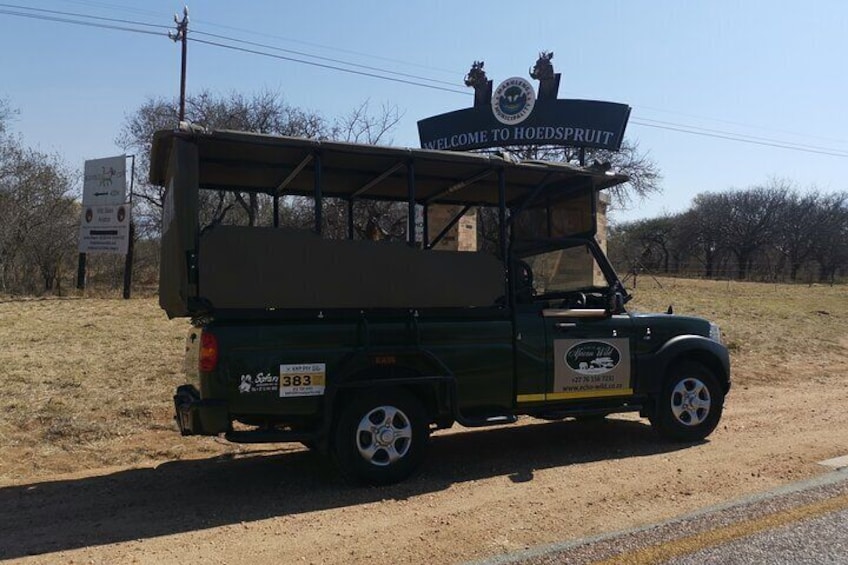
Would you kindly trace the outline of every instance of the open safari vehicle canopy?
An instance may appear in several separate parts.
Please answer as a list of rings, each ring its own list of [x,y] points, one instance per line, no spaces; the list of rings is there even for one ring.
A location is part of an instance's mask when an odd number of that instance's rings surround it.
[[[182,129],[157,132],[153,139],[150,182],[166,188],[163,222],[160,303],[171,317],[276,311],[288,309],[474,307],[502,307],[509,302],[504,258],[509,256],[509,239],[594,235],[597,191],[625,182],[628,177],[607,172],[604,167],[584,167],[552,162],[517,162],[494,155],[377,146],[237,132]],[[500,209],[500,253],[431,251],[428,207],[445,204],[463,206],[454,223],[472,206],[490,206]],[[218,225],[200,232],[198,190],[264,193],[274,198],[274,225],[261,227]],[[407,242],[354,240],[352,224],[354,202],[365,199],[405,202],[408,206]],[[278,200],[291,194],[315,199],[314,230],[298,231],[278,227]],[[348,240],[332,240],[322,237],[322,199],[328,197],[345,199],[349,206]],[[415,206],[424,206],[423,242],[415,242]]]

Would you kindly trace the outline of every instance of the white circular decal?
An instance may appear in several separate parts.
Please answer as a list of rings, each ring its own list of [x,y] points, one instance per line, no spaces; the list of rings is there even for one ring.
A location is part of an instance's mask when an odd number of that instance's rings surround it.
[[[520,77],[513,77],[503,81],[494,92],[491,103],[494,116],[501,123],[508,125],[521,123],[529,116],[533,109],[535,102],[535,92],[531,83]]]

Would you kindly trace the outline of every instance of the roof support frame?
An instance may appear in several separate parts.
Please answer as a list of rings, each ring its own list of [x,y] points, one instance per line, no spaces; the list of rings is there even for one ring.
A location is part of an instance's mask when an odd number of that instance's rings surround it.
[[[315,151],[314,154],[314,192],[313,196],[314,200],[314,221],[315,225],[314,230],[316,234],[322,235],[323,219],[322,169],[322,159],[319,151]]]
[[[549,172],[543,179],[533,190],[514,213],[510,215],[508,222],[511,223],[531,204],[542,191],[546,187],[550,184],[552,175]]]
[[[350,196],[351,199],[355,198],[366,192],[390,176],[400,169],[407,165],[407,162],[403,161],[399,161],[388,169],[362,186],[362,187],[353,192]]]
[[[454,184],[443,190],[435,194],[428,197],[425,202],[429,204],[438,199],[458,191],[487,177],[494,173],[496,170],[489,168],[469,178]]]
[[[315,154],[310,152],[286,177],[277,187],[274,191],[274,194],[278,195],[282,193],[285,189],[314,158]]]
[[[423,207],[422,214],[422,244],[425,249],[428,249],[430,241],[429,236],[429,212],[430,208],[429,204],[426,203],[421,206]]]
[[[354,240],[354,207],[355,199],[347,199],[347,236],[349,240]]]
[[[445,227],[426,247],[427,249],[431,249],[441,241],[447,234],[460,220],[470,209],[473,206],[469,204],[464,206],[460,212],[452,218],[452,219]]]
[[[416,200],[415,196],[416,190],[416,184],[414,160],[410,158],[407,162],[408,205],[407,218],[407,241],[410,246],[416,245],[415,238],[415,212]]]
[[[500,254],[503,260],[506,271],[505,296],[506,301],[505,306],[508,308],[512,306],[512,288],[514,274],[511,263],[508,259],[509,255],[509,246],[507,230],[506,183],[505,170],[501,167],[498,171],[498,196],[499,240]]]

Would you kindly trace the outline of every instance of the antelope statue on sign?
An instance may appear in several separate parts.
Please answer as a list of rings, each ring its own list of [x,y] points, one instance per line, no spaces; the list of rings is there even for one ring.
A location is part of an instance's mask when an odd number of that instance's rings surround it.
[[[555,73],[551,60],[555,56],[553,52],[541,51],[534,67],[529,70],[530,77],[540,81],[538,93],[538,99],[541,100],[557,98],[561,75],[560,73]]]
[[[474,103],[474,108],[487,107],[492,96],[492,86],[493,82],[487,78],[486,73],[483,69],[484,65],[484,61],[474,61],[470,70],[465,78],[465,85],[469,87],[473,87],[475,92]]]

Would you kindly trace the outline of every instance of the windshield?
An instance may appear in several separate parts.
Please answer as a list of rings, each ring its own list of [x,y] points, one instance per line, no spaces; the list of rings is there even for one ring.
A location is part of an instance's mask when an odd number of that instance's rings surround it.
[[[534,296],[542,296],[584,290],[608,288],[609,285],[592,253],[586,244],[573,247],[524,256],[521,258],[531,270],[528,283],[532,281],[533,292]]]

